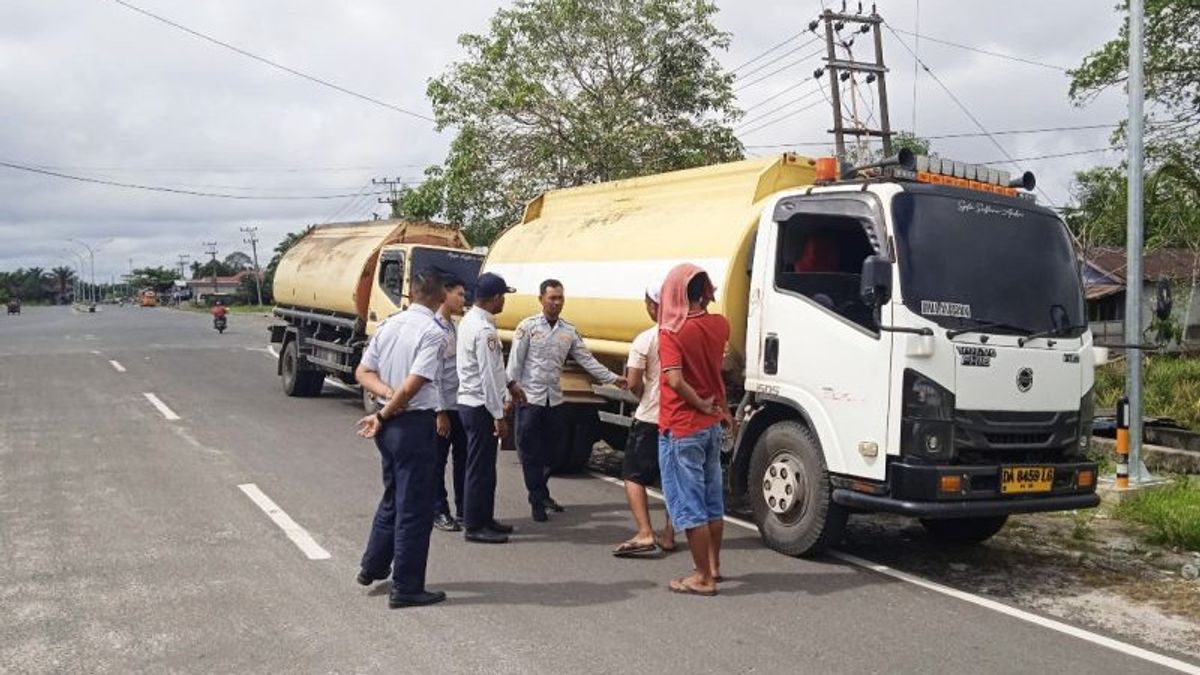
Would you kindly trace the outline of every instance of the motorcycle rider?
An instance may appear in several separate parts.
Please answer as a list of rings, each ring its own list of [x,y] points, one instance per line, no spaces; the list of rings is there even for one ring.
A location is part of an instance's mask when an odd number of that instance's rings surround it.
[[[213,316],[214,328],[218,323],[226,320],[226,316],[228,312],[227,308],[223,305],[223,301],[219,299],[216,299],[211,310],[211,315]]]

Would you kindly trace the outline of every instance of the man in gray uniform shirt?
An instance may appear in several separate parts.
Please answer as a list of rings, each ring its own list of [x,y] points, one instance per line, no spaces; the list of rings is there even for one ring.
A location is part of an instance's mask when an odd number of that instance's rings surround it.
[[[548,489],[548,467],[553,449],[561,444],[562,432],[559,408],[564,399],[560,381],[566,360],[570,356],[594,378],[602,383],[627,387],[625,379],[601,365],[587,349],[574,326],[560,317],[565,301],[563,286],[558,280],[548,279],[541,283],[538,293],[544,312],[521,321],[515,332],[507,370],[509,379],[516,382],[526,394],[527,402],[516,409],[516,438],[533,520],[540,522],[547,520],[546,510],[562,511],[562,507],[550,497]]]

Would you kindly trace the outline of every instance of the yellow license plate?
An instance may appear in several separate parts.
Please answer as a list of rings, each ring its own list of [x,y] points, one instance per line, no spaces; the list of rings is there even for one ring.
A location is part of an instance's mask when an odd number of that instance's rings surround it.
[[[1000,485],[1002,494],[1015,494],[1048,492],[1052,489],[1055,471],[1053,467],[1027,466],[1001,467],[1001,480]]]

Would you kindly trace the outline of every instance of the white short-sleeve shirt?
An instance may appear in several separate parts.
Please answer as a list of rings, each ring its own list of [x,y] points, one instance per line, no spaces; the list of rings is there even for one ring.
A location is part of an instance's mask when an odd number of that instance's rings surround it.
[[[645,372],[644,381],[645,385],[639,405],[634,414],[635,420],[658,425],[660,392],[659,387],[661,371],[658,347],[658,329],[657,325],[640,333],[631,344],[627,367],[641,369]]]

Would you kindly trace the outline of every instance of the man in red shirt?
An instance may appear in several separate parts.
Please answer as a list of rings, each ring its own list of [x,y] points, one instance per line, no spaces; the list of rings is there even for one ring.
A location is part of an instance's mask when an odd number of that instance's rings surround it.
[[[672,592],[709,596],[717,594],[724,510],[723,485],[720,456],[723,423],[731,423],[721,371],[725,347],[731,333],[728,319],[705,311],[716,294],[707,273],[695,265],[683,264],[670,271],[662,290],[659,345],[662,372],[659,423],[659,455],[663,489],[669,514],[676,531],[685,531],[694,566],[693,574],[671,581]]]

